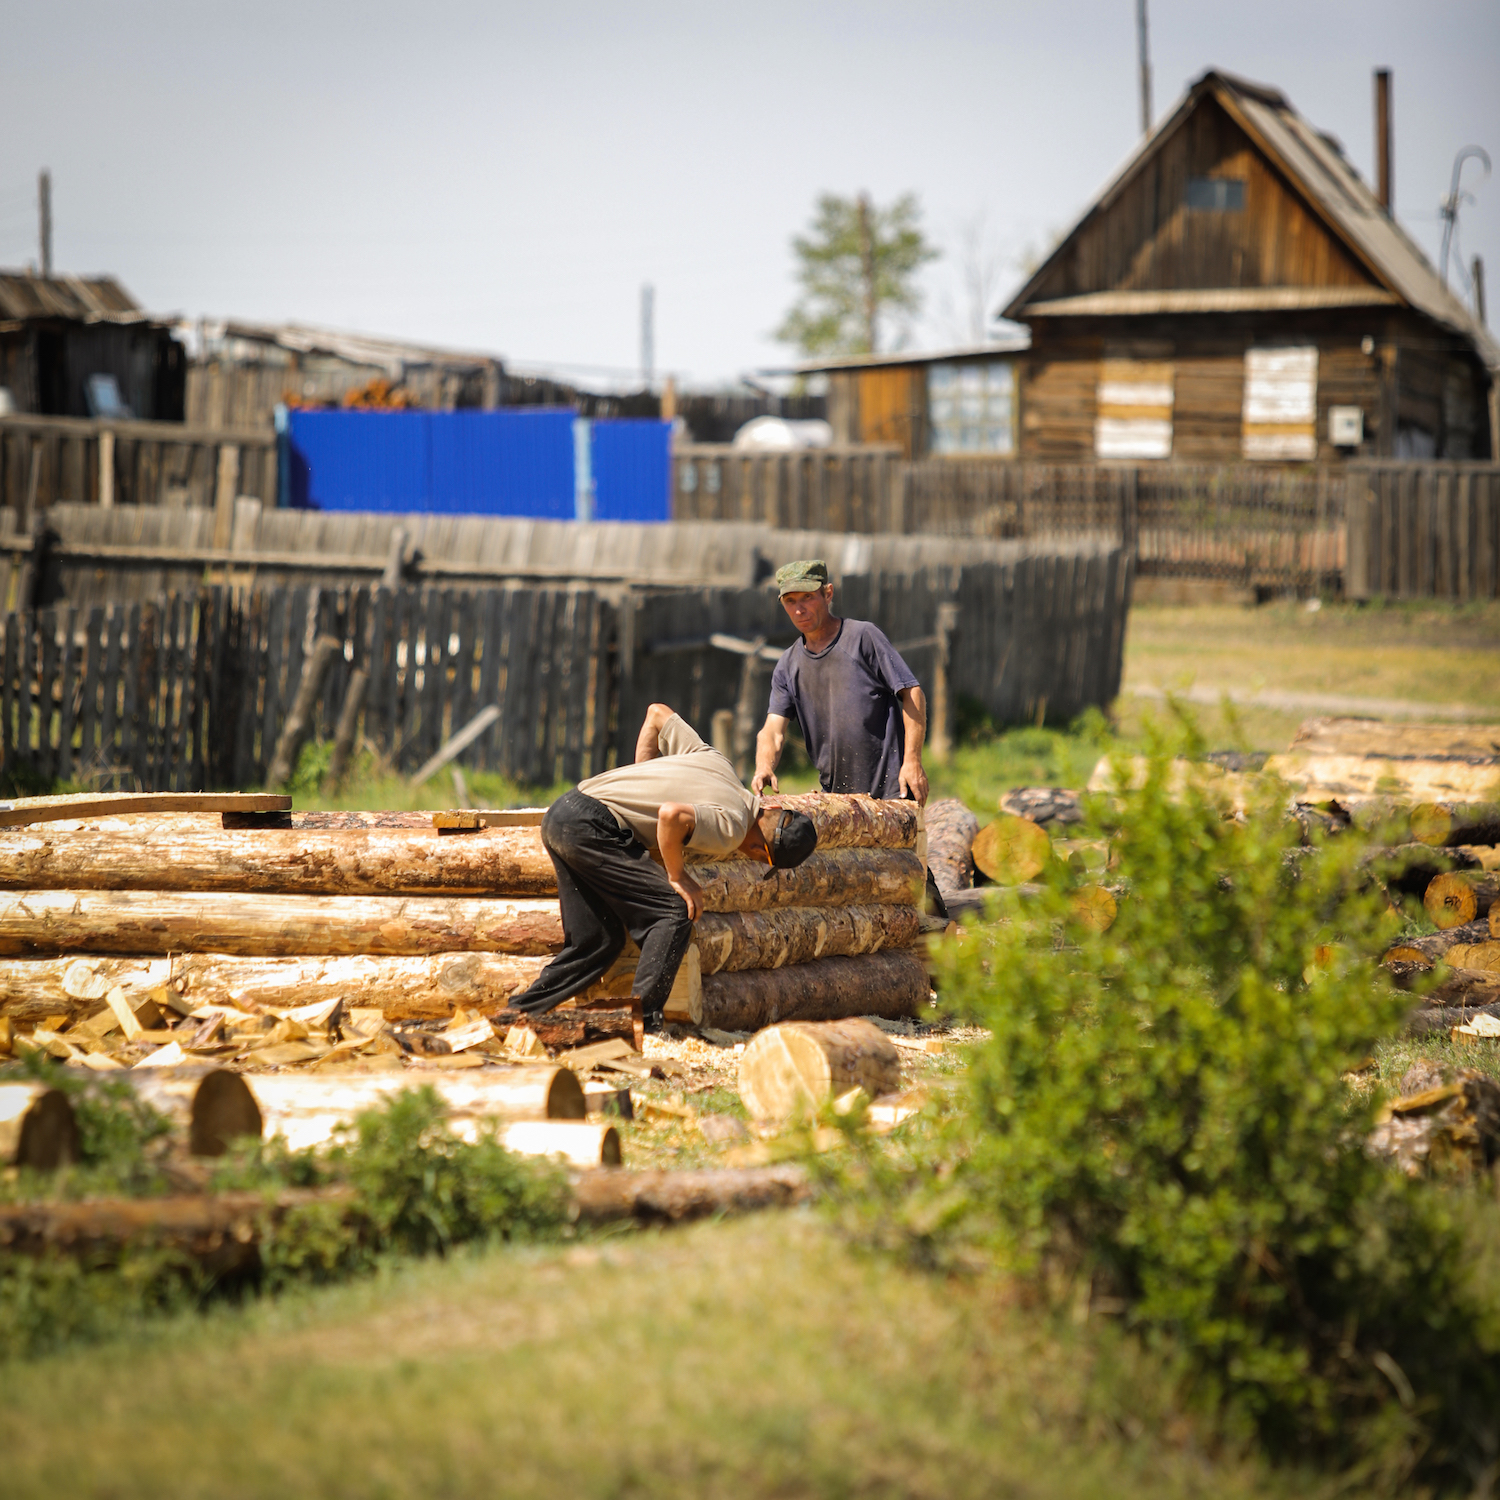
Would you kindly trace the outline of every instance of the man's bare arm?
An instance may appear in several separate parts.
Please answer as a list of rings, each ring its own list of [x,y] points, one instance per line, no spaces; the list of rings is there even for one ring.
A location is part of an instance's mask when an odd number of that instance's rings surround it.
[[[656,703],[649,707],[638,736],[634,759],[637,764],[662,756],[658,739],[660,730],[676,711],[664,704]]]
[[[925,693],[918,685],[900,691],[899,697],[904,720],[905,740],[905,753],[899,776],[899,784],[902,791],[924,805],[928,798],[929,784],[922,762],[921,754],[925,741],[927,719]]]
[[[787,717],[769,713],[757,737],[756,746],[756,765],[750,788],[758,794],[764,790],[768,783],[773,792],[779,789],[775,772],[783,751],[786,735]]]
[[[657,843],[665,872],[672,887],[685,902],[690,920],[696,921],[703,911],[702,890],[686,871],[684,864],[684,847],[695,827],[696,815],[692,805],[665,803],[659,807],[657,823]]]

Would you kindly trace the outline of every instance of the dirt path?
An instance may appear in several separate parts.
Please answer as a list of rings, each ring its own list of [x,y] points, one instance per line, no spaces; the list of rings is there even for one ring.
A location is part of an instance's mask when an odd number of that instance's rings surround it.
[[[1496,717],[1494,710],[1465,704],[1423,702],[1404,699],[1360,697],[1326,693],[1310,693],[1267,690],[1251,691],[1219,686],[1196,685],[1171,693],[1176,698],[1197,704],[1218,705],[1226,697],[1236,705],[1294,712],[1435,720],[1482,721]],[[1155,686],[1126,684],[1121,690],[1124,695],[1160,701],[1167,699],[1168,691]]]

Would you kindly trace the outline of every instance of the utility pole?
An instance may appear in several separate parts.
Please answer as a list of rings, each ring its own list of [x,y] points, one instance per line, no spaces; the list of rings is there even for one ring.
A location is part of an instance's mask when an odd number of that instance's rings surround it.
[[[1137,0],[1137,21],[1141,126],[1143,137],[1150,134],[1153,116],[1151,95],[1152,91],[1148,33],[1147,0]]]
[[[640,361],[643,386],[649,391],[654,381],[654,287],[648,283],[641,287],[640,314]]]
[[[39,230],[41,275],[51,277],[53,268],[52,245],[51,183],[49,170],[43,169],[39,175]]]
[[[877,309],[876,263],[871,203],[867,194],[861,193],[858,200],[858,226],[864,307],[868,351],[871,355],[877,352]]]

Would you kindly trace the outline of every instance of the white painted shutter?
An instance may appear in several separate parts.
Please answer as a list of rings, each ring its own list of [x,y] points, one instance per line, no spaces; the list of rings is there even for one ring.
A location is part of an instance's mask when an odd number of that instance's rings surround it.
[[[1311,460],[1317,457],[1317,377],[1318,355],[1316,346],[1247,348],[1245,356],[1242,426],[1242,453],[1246,459]]]
[[[1095,431],[1095,454],[1100,459],[1165,458],[1171,457],[1174,392],[1174,365],[1169,361],[1105,359],[1100,362]]]

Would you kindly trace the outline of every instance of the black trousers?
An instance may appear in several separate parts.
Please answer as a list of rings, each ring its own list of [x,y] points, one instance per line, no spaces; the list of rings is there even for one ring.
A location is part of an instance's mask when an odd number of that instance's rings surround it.
[[[536,1015],[548,1011],[600,979],[623,950],[627,932],[641,950],[632,991],[646,1014],[661,1013],[693,933],[685,902],[672,888],[662,868],[652,860],[645,846],[627,829],[622,829],[608,809],[599,801],[573,789],[550,806],[542,824],[541,837],[557,873],[565,946],[527,990],[510,1002],[516,1008]]]

